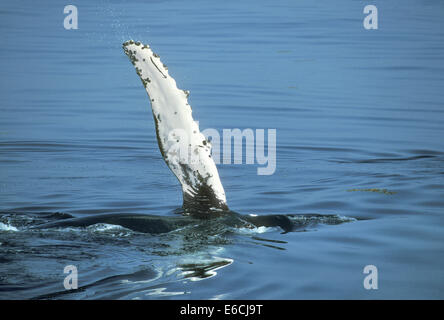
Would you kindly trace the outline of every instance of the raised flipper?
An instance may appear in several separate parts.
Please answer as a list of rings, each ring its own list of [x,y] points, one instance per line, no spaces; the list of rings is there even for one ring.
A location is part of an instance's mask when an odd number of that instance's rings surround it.
[[[123,43],[123,49],[132,62],[148,94],[151,104],[155,125],[159,149],[167,165],[175,175],[181,184],[183,193],[183,205],[185,213],[197,216],[205,216],[209,213],[223,212],[228,210],[225,193],[215,164],[211,156],[211,145],[200,131],[197,123],[193,120],[191,107],[188,103],[187,99],[189,92],[177,88],[175,80],[169,75],[167,67],[162,63],[158,55],[153,52],[150,47],[139,42],[130,41]]]

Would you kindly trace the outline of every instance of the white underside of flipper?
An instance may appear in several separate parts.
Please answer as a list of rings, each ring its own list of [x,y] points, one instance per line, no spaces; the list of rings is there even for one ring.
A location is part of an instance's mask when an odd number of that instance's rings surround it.
[[[198,123],[193,120],[191,107],[188,103],[187,99],[189,92],[177,88],[175,80],[169,74],[167,68],[161,61],[158,55],[153,52],[148,45],[144,45],[140,42],[128,41],[123,44],[123,48],[133,64],[148,94],[151,104],[160,151],[166,163],[181,183],[184,200],[184,208],[190,213],[195,210],[227,209],[225,193],[215,164],[211,156],[211,146],[199,129]]]

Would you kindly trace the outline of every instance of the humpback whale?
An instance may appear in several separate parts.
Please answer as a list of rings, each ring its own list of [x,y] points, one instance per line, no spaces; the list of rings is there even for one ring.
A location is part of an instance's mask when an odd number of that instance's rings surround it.
[[[105,223],[119,225],[135,231],[156,234],[169,232],[190,225],[202,224],[206,221],[214,222],[237,228],[272,227],[279,227],[285,232],[291,231],[298,227],[303,227],[315,221],[330,224],[337,224],[345,221],[338,220],[331,216],[323,216],[314,214],[302,216],[277,214],[278,215],[242,215],[230,210],[227,204],[226,195],[215,164],[211,156],[211,144],[200,131],[198,124],[192,117],[192,109],[187,100],[189,91],[179,89],[174,78],[170,76],[167,66],[161,60],[158,54],[154,53],[148,45],[131,40],[123,43],[123,49],[133,65],[148,95],[154,120],[157,140],[160,152],[165,162],[181,184],[183,196],[183,204],[180,210],[181,216],[160,216],[145,214],[104,214],[85,217],[65,219],[36,226],[36,228],[69,227],[83,227],[99,223]]]

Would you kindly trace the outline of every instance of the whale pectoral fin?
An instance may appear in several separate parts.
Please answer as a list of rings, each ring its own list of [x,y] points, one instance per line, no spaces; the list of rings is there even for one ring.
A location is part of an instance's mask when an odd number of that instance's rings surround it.
[[[124,50],[134,66],[148,94],[151,104],[159,148],[163,158],[168,166],[178,179],[182,186],[185,213],[193,213],[199,210],[199,213],[211,211],[211,209],[222,210],[228,209],[224,190],[215,164],[211,156],[211,145],[200,131],[197,123],[193,120],[191,107],[188,103],[187,99],[189,92],[177,88],[175,80],[170,76],[167,67],[161,62],[160,57],[151,50],[149,46],[138,42],[128,41],[123,44]]]

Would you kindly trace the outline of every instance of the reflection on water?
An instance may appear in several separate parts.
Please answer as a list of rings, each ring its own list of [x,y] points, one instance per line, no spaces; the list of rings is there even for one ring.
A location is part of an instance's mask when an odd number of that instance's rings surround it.
[[[164,233],[139,232],[140,226],[134,231],[116,224],[97,223],[86,226],[67,225],[63,224],[56,226],[53,222],[62,223],[75,221],[68,213],[44,213],[30,214],[9,213],[0,215],[0,252],[7,258],[2,261],[6,281],[16,285],[2,285],[2,290],[10,298],[58,299],[85,298],[101,299],[157,297],[175,296],[186,292],[171,292],[160,286],[185,281],[197,281],[215,277],[219,270],[232,264],[235,260],[218,256],[226,254],[225,247],[236,243],[235,236],[240,235],[239,243],[243,242],[280,250],[285,250],[286,241],[269,239],[256,235],[260,233],[275,233],[279,227],[239,228],[223,222],[226,220],[197,221],[187,217],[192,223]],[[291,218],[295,221],[295,230],[310,230],[322,224],[337,224],[354,220],[341,217],[316,215],[298,216],[292,214]],[[68,291],[62,288],[62,282],[56,282],[64,263],[76,265],[81,275],[81,284],[77,290]],[[54,275],[52,279],[42,285],[41,274],[42,270],[35,267],[40,264],[48,275]],[[134,219],[138,224],[145,223],[143,215],[137,215]],[[23,284],[23,274],[26,274],[27,281],[31,286]],[[151,216],[146,216],[148,223],[155,224]],[[164,217],[164,219],[175,219],[176,217]],[[125,220],[132,216],[124,215]],[[115,218],[121,216],[116,213]]]
[[[191,263],[179,265],[179,266],[182,271],[182,275],[186,278],[190,279],[192,281],[197,281],[212,277],[217,275],[216,269],[220,269],[233,263],[233,259],[226,259],[213,257],[217,260],[204,263],[204,261],[197,263]]]
[[[374,1],[380,14],[378,30],[367,31],[362,26],[363,2],[339,0],[334,2],[292,1],[227,1],[209,4],[205,1],[132,2],[130,1],[79,1],[79,30],[63,30],[63,5],[48,2],[34,6],[28,1],[3,3],[0,13],[0,30],[5,48],[0,54],[0,298],[115,299],[359,298],[442,298],[444,290],[443,210],[444,205],[443,84],[444,35],[442,1]],[[256,176],[257,165],[218,165],[231,210],[261,216],[272,214],[289,215],[298,232],[281,233],[280,228],[234,228],[218,223],[197,224],[156,236],[103,222],[87,226],[36,230],[30,227],[43,223],[108,214],[138,214],[172,218],[182,199],[179,185],[160,157],[146,94],[121,49],[121,43],[132,38],[148,43],[160,54],[180,87],[191,91],[190,102],[201,129],[277,129],[277,170],[272,176]],[[379,267],[379,290],[366,291],[362,286],[364,265]],[[77,265],[79,272],[79,290],[66,292],[63,287],[65,265]]]

